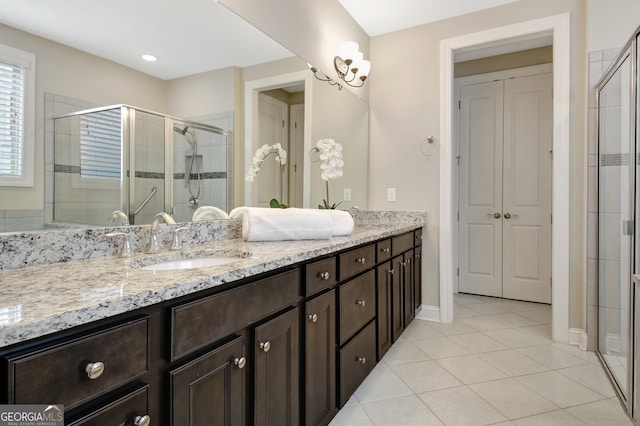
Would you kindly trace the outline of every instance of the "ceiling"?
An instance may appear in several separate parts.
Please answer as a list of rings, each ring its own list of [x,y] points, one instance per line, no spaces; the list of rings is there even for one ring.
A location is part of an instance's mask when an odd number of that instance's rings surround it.
[[[293,56],[293,54],[214,0],[90,0],[66,0],[62,1],[42,0],[0,0],[0,23],[8,25],[110,60],[162,79],[170,79],[232,66],[245,67]],[[375,0],[338,0],[370,36],[377,35],[513,2],[517,0]],[[142,60],[141,55],[146,53],[158,56],[158,61],[151,63]]]

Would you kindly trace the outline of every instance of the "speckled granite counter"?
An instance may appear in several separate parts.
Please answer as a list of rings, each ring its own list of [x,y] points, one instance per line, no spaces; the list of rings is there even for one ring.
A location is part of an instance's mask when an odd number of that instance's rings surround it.
[[[348,237],[338,237],[327,240],[249,243],[237,238],[222,241],[202,243],[184,249],[183,253],[236,256],[248,253],[249,257],[239,257],[237,261],[223,265],[191,269],[164,271],[151,271],[139,269],[153,257],[161,261],[171,260],[177,253],[161,253],[154,255],[138,254],[130,259],[110,257],[35,266],[26,268],[0,271],[0,348],[9,345],[154,304],[328,254],[386,237],[399,234],[426,225],[426,213],[414,213],[405,215],[393,212],[382,216],[357,220],[355,233]]]

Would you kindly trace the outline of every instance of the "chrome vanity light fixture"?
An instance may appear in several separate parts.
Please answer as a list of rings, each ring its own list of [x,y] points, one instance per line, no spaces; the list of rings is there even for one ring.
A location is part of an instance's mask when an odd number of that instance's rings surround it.
[[[339,56],[334,56],[334,66],[339,78],[343,83],[353,87],[362,87],[369,74],[371,65],[369,60],[363,60],[363,53],[359,51],[359,45],[354,42],[351,41],[342,43]],[[336,85],[340,91],[343,87],[340,82],[335,81],[324,74],[320,75],[319,71],[314,65],[307,63],[310,69],[318,80],[326,81],[331,85]]]

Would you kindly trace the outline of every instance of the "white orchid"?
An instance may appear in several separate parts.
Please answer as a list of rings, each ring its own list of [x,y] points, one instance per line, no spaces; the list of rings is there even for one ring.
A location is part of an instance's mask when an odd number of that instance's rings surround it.
[[[280,143],[276,143],[272,145],[265,144],[256,150],[255,154],[252,160],[252,164],[247,173],[245,178],[247,182],[253,182],[260,170],[261,165],[270,154],[275,154],[274,160],[279,163],[280,173],[280,193],[283,194],[284,171],[287,159],[287,153]],[[287,206],[274,198],[270,202],[270,207],[281,208],[286,208]]]
[[[329,190],[328,181],[331,179],[336,179],[342,177],[343,173],[342,168],[344,166],[344,162],[342,159],[342,145],[331,138],[326,138],[318,141],[315,148],[320,154],[320,160],[323,162],[320,164],[321,174],[321,179],[325,181],[326,191],[326,199],[323,199],[323,204],[318,206],[318,208],[327,209],[335,209],[340,203],[331,205],[329,202]]]

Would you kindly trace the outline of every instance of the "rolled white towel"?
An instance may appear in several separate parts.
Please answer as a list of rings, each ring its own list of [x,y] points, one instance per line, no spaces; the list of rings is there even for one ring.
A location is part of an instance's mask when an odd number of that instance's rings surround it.
[[[243,218],[243,238],[248,241],[269,241],[294,240],[330,239],[333,233],[331,216],[314,209],[305,209],[291,208],[285,209],[263,208],[247,208]]]
[[[226,212],[214,206],[202,206],[195,211],[192,217],[192,221],[216,220],[217,219],[228,219],[229,217]]]
[[[351,234],[354,230],[354,222],[353,218],[349,212],[341,210],[324,210],[328,211],[331,218],[332,226],[332,236],[346,236]]]
[[[235,208],[230,211],[229,216],[230,219],[241,218],[244,214],[246,212],[247,208],[246,206],[241,206]]]

